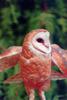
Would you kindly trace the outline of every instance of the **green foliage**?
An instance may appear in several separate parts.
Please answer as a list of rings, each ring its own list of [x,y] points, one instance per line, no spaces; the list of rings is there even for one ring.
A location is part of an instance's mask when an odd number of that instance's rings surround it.
[[[40,28],[49,29],[47,30],[51,32],[51,37],[53,42],[56,43],[57,43],[64,48],[67,48],[67,16],[66,9],[67,11],[66,5],[67,5],[65,0],[51,0],[53,1],[47,0],[27,0],[29,1],[23,0],[1,0],[0,3],[0,47],[6,48],[13,45],[22,45],[22,42],[26,33],[34,29]],[[0,100],[27,100],[28,98],[24,87],[21,82],[18,87],[18,85],[17,84],[7,85],[2,84],[5,78],[9,77],[17,73],[19,69],[17,64],[15,67],[6,71],[2,73],[0,73],[0,84],[1,82],[0,89]],[[59,100],[57,86],[57,82],[52,82],[52,85],[49,91],[47,93],[46,91],[47,100]],[[36,94],[36,100],[39,100],[38,96]],[[16,97],[16,91],[18,91],[18,95]],[[67,96],[66,99],[65,98],[62,100],[65,100],[67,99]],[[67,80],[64,82],[67,83]],[[60,91],[63,91],[61,88]],[[0,52],[2,51],[1,49]],[[63,85],[65,85],[64,83]],[[3,89],[3,93],[2,91]]]
[[[54,19],[55,21],[55,16],[53,14],[49,13],[42,12],[40,11],[41,12],[36,12],[36,13],[31,15],[31,17],[29,21],[29,26],[30,30],[40,28],[45,28],[49,30],[50,32],[54,32],[55,28],[54,25],[55,27],[55,23]]]

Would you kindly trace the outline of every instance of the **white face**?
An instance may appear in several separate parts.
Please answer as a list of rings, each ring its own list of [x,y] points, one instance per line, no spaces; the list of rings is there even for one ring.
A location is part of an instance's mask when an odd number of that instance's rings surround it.
[[[36,54],[37,52],[40,56],[40,54],[49,54],[51,51],[51,47],[49,37],[49,32],[47,31],[45,32],[40,32],[34,36],[31,42],[29,47],[31,51],[32,51]]]

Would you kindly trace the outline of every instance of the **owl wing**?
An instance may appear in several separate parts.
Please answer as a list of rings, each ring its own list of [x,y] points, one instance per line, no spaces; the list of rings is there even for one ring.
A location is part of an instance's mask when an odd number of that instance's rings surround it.
[[[67,74],[65,74],[55,71],[52,70],[50,78],[50,80],[60,80],[67,79]]]
[[[16,83],[21,83],[22,81],[21,73],[17,73],[17,74],[12,76],[4,81],[5,84],[9,84]]]
[[[67,78],[67,50],[62,49],[62,48],[55,44],[53,44],[52,47],[52,67],[55,66],[57,66],[58,67],[60,71],[59,72],[52,70],[51,76],[51,80],[56,80],[63,79]]]
[[[6,50],[5,51],[4,53],[0,54],[0,72],[1,72],[7,69],[12,67],[18,63],[19,57],[22,50],[22,47],[20,46],[13,46],[11,47]]]
[[[53,44],[52,47],[52,66],[55,65],[59,68],[59,70],[63,73],[67,72],[67,50],[62,49],[62,48],[55,44]]]

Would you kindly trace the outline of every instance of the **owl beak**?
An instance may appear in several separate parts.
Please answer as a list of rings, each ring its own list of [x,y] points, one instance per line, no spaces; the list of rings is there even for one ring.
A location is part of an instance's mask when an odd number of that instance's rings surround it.
[[[49,48],[49,44],[47,43],[43,43],[44,47]]]

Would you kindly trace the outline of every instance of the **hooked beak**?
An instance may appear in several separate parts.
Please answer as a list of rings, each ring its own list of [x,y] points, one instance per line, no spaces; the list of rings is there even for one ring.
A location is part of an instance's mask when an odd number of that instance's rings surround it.
[[[43,46],[46,47],[48,49],[50,46],[50,44],[46,42],[46,44],[44,41]]]
[[[47,42],[42,44],[44,45],[42,46],[46,47],[47,51],[46,53],[50,53],[51,51],[51,47],[49,43]]]

